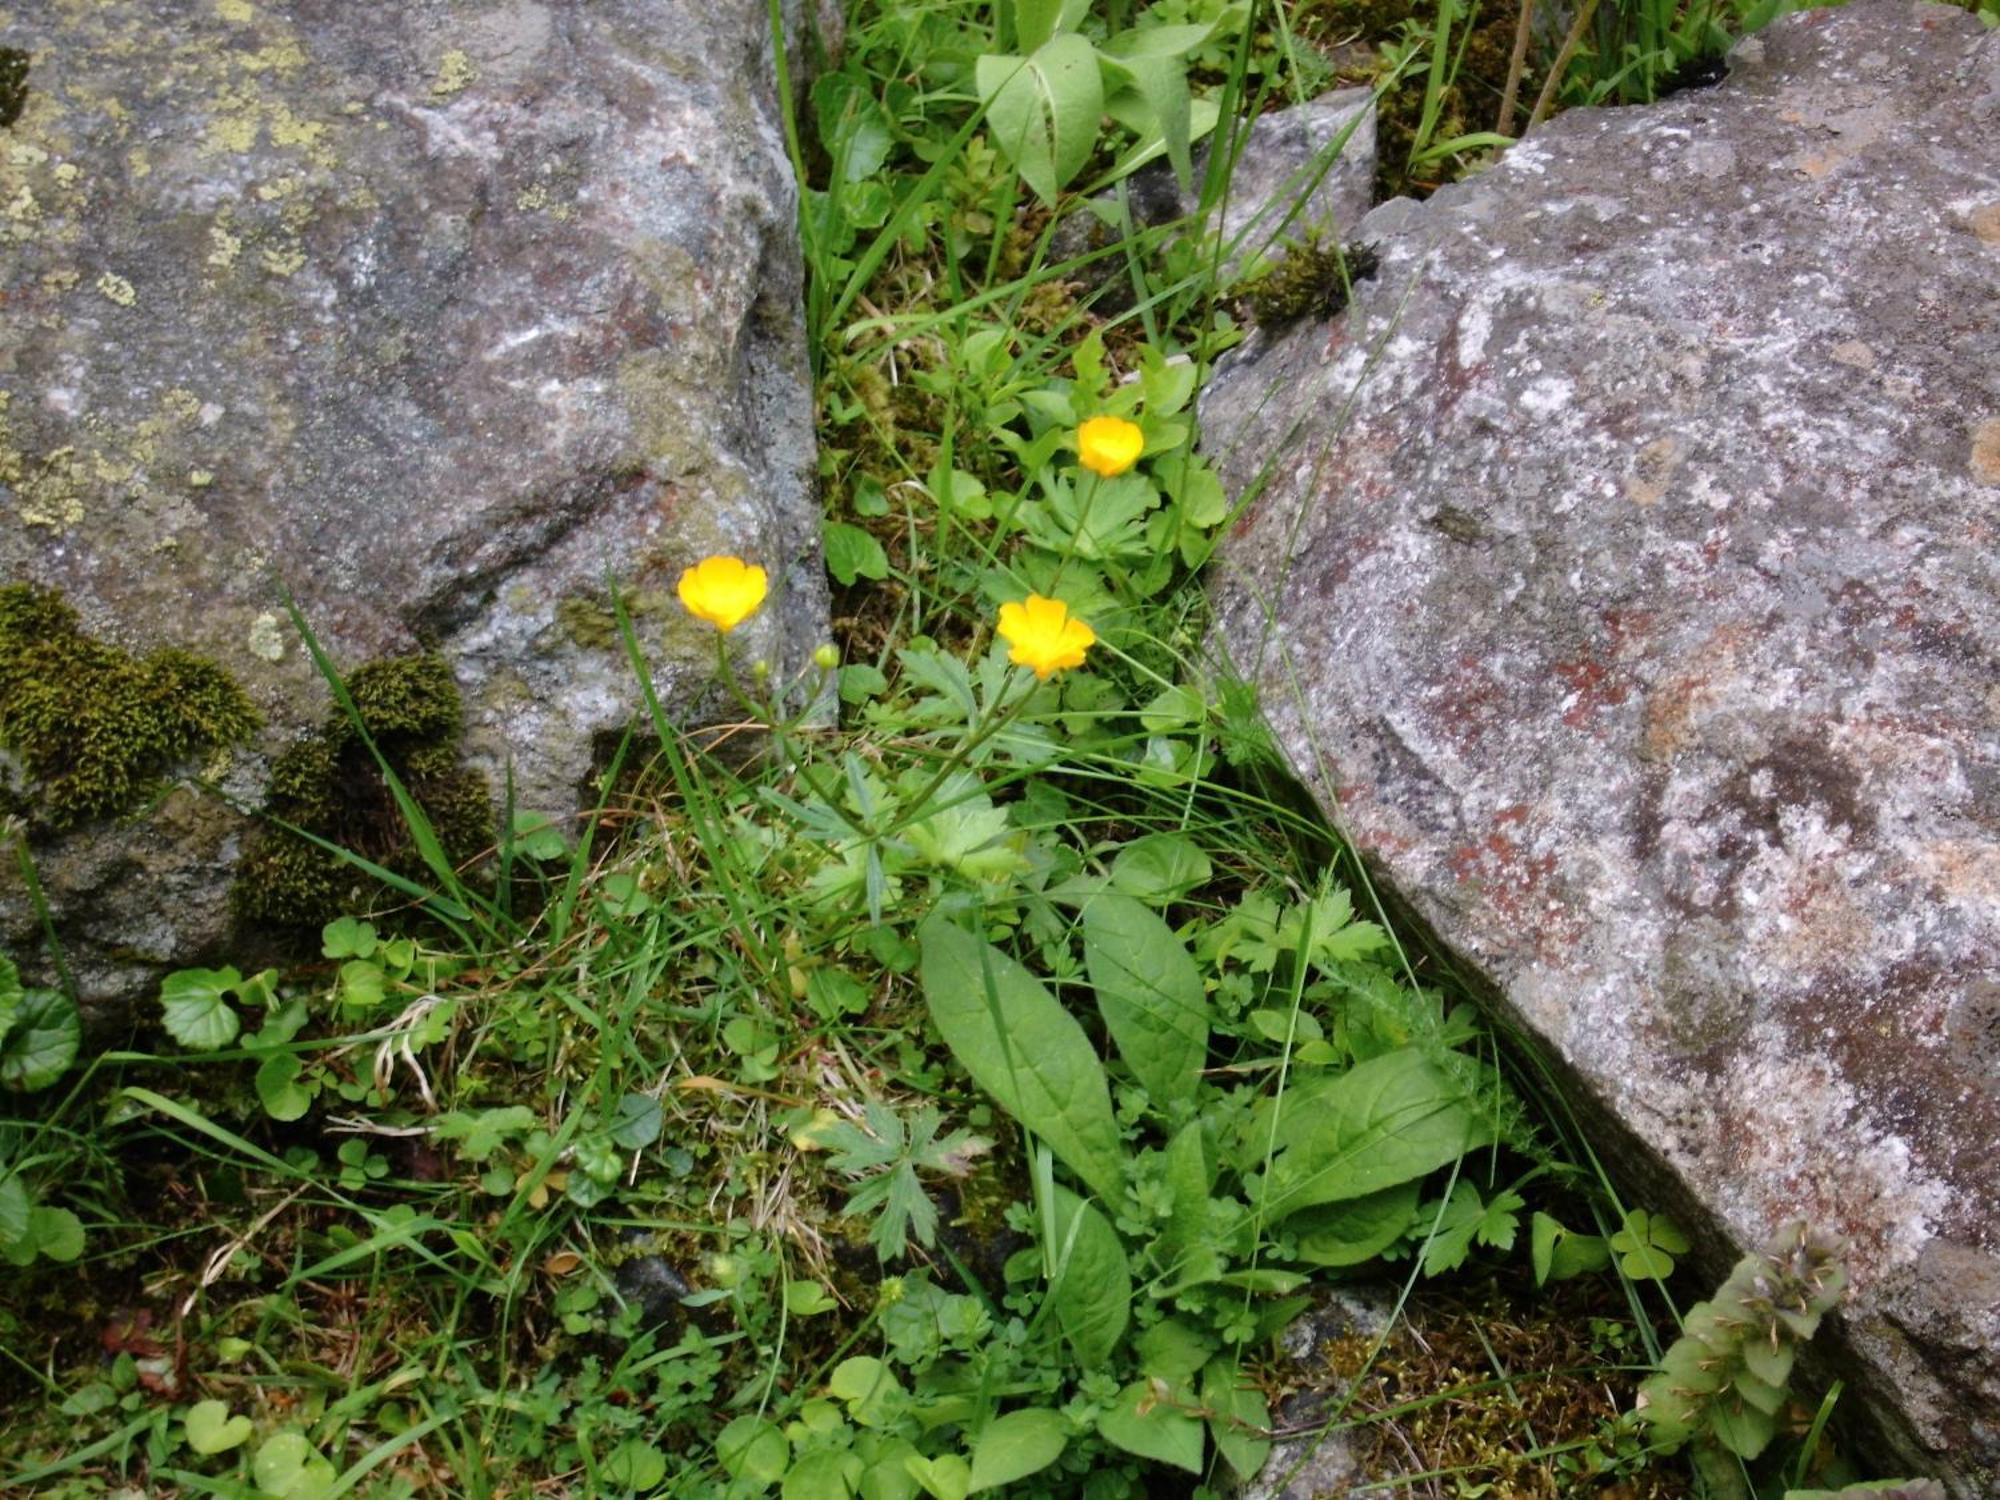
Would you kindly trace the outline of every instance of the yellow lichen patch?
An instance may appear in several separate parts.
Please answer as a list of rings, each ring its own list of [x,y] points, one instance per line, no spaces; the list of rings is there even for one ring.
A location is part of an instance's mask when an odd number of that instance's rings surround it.
[[[261,252],[261,261],[268,274],[281,277],[290,277],[305,266],[307,258],[302,248],[292,245],[280,250],[267,249]]]
[[[442,55],[430,92],[434,98],[449,99],[464,91],[478,76],[478,70],[466,52],[460,49],[451,49]]]
[[[211,248],[205,263],[211,267],[226,270],[233,265],[242,248],[242,239],[218,222],[210,226],[208,232]]]
[[[1970,458],[1970,467],[1975,477],[1984,484],[2000,485],[2000,417],[1991,417],[1982,422],[1974,429]]]
[[[255,19],[254,7],[246,0],[216,0],[215,11],[220,18],[233,24],[247,24]]]
[[[136,303],[137,295],[135,288],[129,280],[112,272],[106,271],[100,275],[95,284],[95,289],[108,300],[121,307],[131,307]]]

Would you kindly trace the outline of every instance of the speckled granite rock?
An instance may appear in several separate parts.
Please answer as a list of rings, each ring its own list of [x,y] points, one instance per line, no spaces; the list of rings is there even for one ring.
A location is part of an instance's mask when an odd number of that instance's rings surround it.
[[[1361,227],[1384,261],[1347,316],[1247,346],[1204,405],[1206,440],[1237,490],[1270,485],[1229,545],[1216,592],[1225,644],[1302,774],[1402,899],[1493,981],[1510,1013],[1547,1044],[1658,1201],[1708,1229],[1721,1257],[1801,1214],[1852,1235],[1855,1296],[1827,1342],[1884,1421],[1887,1468],[1940,1474],[1960,1497],[2000,1495],[2000,392],[2000,37],[1961,11],[1892,0],[1792,15],[1739,47],[1727,82],[1641,109],[1562,116],[1490,171],[1429,201],[1383,205]]]
[[[693,557],[731,549],[770,565],[775,602],[739,635],[745,651],[797,667],[825,630],[794,200],[777,111],[764,0],[415,0],[384,6],[310,0],[0,0],[0,46],[30,54],[26,93],[0,149],[0,577],[60,588],[92,631],[136,651],[181,645],[233,672],[267,719],[262,737],[212,775],[254,800],[269,756],[325,711],[327,695],[283,616],[276,585],[288,586],[339,664],[431,646],[450,659],[467,702],[469,752],[499,786],[509,763],[520,805],[564,815],[591,766],[594,737],[625,724],[637,695],[603,608],[610,576],[628,588],[669,706],[691,712],[713,669],[712,639],[671,606],[672,580]],[[41,850],[71,958],[89,997],[114,997],[219,938],[243,821],[212,800],[181,791],[134,824],[95,826]],[[5,894],[7,929],[32,932],[18,890]]]

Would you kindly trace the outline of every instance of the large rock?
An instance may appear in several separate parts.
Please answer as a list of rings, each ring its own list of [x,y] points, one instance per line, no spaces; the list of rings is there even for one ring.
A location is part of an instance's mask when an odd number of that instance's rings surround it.
[[[1855,1296],[1828,1338],[1884,1421],[1883,1467],[1939,1473],[1960,1497],[2000,1495],[2000,447],[2000,37],[1961,11],[1897,0],[1792,15],[1737,48],[1726,83],[1642,109],[1564,115],[1483,175],[1418,204],[1384,204],[1361,227],[1383,258],[1346,317],[1250,344],[1204,405],[1206,439],[1238,491],[1269,485],[1229,545],[1218,593],[1221,642],[1258,684],[1277,735],[1319,797],[1402,900],[1492,980],[1508,1011],[1544,1042],[1656,1201],[1713,1233],[1714,1268],[1798,1215],[1851,1235]]]
[[[598,739],[630,721],[638,695],[605,606],[610,579],[627,589],[668,708],[692,713],[714,674],[712,633],[680,618],[671,589],[681,567],[707,552],[735,551],[769,566],[775,600],[736,640],[788,676],[825,632],[799,256],[764,0],[201,0],[35,0],[0,7],[0,47],[27,54],[26,90],[0,144],[0,578],[59,589],[89,632],[136,655],[173,645],[227,670],[251,697],[266,727],[209,774],[254,806],[269,759],[325,714],[329,697],[279,603],[283,584],[342,669],[423,648],[443,654],[463,691],[471,762],[526,807],[561,816],[575,809]],[[85,998],[117,996],[222,937],[246,822],[215,797],[181,789],[145,811],[42,839],[37,855]],[[17,943],[36,927],[17,889],[4,914]]]

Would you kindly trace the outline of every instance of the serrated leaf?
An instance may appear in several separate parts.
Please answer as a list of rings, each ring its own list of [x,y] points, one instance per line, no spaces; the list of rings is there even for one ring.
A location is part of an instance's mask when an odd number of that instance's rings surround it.
[[[1053,205],[1060,189],[1086,164],[1095,146],[1104,109],[1103,87],[1095,48],[1082,36],[1066,31],[1052,36],[1027,57],[982,55],[976,60],[975,76],[991,139],[1043,202]]]
[[[1090,903],[1082,913],[1086,964],[1101,1013],[1122,1057],[1157,1104],[1193,1098],[1208,1058],[1209,1011],[1201,976],[1182,942],[1160,917],[1131,897],[1106,893]]]
[[[974,1442],[969,1479],[968,1494],[1016,1482],[1049,1466],[1059,1458],[1068,1441],[1068,1423],[1055,1411],[1030,1408],[1005,1413],[986,1425]]]
[[[975,1081],[1017,1120],[1040,1135],[1058,1157],[1103,1199],[1116,1202],[1123,1190],[1123,1152],[1104,1071],[1084,1031],[1032,974],[992,945],[965,932],[941,914],[934,914],[920,928],[920,975],[931,1017],[950,1050]]]
[[[1085,1368],[1099,1368],[1110,1360],[1122,1340],[1130,1319],[1132,1285],[1128,1257],[1112,1223],[1095,1206],[1059,1185],[1054,1188],[1054,1214],[1048,1253],[1055,1268],[1050,1294],[1052,1314]]]
[[[168,975],[162,983],[161,998],[164,1026],[177,1042],[193,1051],[214,1051],[226,1046],[237,1037],[242,1023],[227,999],[243,985],[241,974],[232,967],[219,970],[187,969]]]
[[[1127,1452],[1197,1474],[1201,1472],[1205,1438],[1203,1421],[1176,1401],[1174,1391],[1158,1382],[1140,1379],[1125,1387],[1113,1405],[1098,1418],[1098,1433],[1109,1442]]]
[[[53,990],[28,990],[18,998],[10,1025],[0,1037],[0,1086],[28,1093],[51,1085],[74,1061],[80,1048],[81,1028],[77,1008],[69,998]]]

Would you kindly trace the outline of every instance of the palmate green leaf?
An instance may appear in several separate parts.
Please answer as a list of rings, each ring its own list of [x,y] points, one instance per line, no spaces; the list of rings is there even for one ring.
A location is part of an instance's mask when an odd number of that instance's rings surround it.
[[[1050,1295],[1053,1316],[1085,1368],[1099,1368],[1111,1359],[1124,1336],[1130,1318],[1132,1286],[1128,1257],[1113,1225],[1095,1206],[1059,1185],[1054,1190],[1054,1210],[1049,1254],[1055,1268]]]
[[[1457,1083],[1414,1049],[1404,1049],[1361,1063],[1347,1073],[1299,1087],[1286,1098],[1274,1139],[1279,1148],[1262,1188],[1263,1208],[1272,1221],[1313,1205],[1361,1197],[1421,1177],[1491,1140],[1491,1125],[1467,1104]]]
[[[994,1419],[980,1432],[973,1446],[968,1494],[1015,1483],[1049,1466],[1060,1456],[1068,1441],[1068,1423],[1057,1411],[1031,1408],[1009,1412]]]
[[[1085,907],[1082,923],[1086,964],[1101,1013],[1123,1059],[1157,1104],[1193,1098],[1207,1060],[1210,1015],[1201,976],[1186,948],[1164,920],[1132,897],[1105,893]]]
[[[80,1046],[81,1030],[77,1007],[69,998],[53,990],[29,990],[23,993],[14,1009],[11,1023],[0,1036],[0,1086],[21,1091],[35,1091],[51,1085],[75,1060]]]
[[[1116,1202],[1123,1189],[1122,1151],[1104,1070],[1081,1026],[1027,970],[992,945],[965,932],[941,914],[934,914],[920,928],[920,976],[931,1016],[947,1046],[973,1079],[1013,1117],[1040,1136],[1058,1157],[1104,1200]]]
[[[1103,85],[1096,51],[1086,39],[1072,32],[1061,32],[1050,37],[1026,57],[983,55],[976,60],[975,77],[991,138],[1029,186],[1046,203],[1053,205],[1060,189],[1086,164],[1095,146],[1104,109]]]

